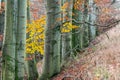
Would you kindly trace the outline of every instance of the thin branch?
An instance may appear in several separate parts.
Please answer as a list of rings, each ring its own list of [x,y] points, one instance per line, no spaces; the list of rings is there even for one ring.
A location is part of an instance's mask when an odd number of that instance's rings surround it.
[[[93,24],[89,22],[85,21],[81,22],[74,19],[70,20],[69,20],[62,23],[62,25],[66,23],[67,22],[73,21],[74,22],[77,24],[86,24],[94,26],[107,27],[112,25],[116,23],[119,23],[120,21],[120,20],[114,21],[106,25],[103,25],[95,23]]]

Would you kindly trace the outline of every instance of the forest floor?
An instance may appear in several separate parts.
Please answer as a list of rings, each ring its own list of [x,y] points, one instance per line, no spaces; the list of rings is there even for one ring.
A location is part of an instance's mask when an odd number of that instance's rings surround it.
[[[79,53],[74,59],[70,59],[66,66],[65,66],[59,74],[55,76],[51,79],[49,80],[120,80],[120,24],[115,27],[114,27],[97,37],[96,38],[95,40],[91,42],[90,46],[84,50],[85,51]],[[41,64],[39,64],[39,74],[41,71],[41,67],[40,69]],[[1,57],[1,53],[0,55]],[[1,72],[1,68],[0,70]]]
[[[78,55],[75,59],[76,60],[70,60],[68,66],[67,66],[63,69],[62,70],[59,74],[52,78],[51,80],[120,80],[120,24],[115,27],[104,33],[99,36],[91,43],[90,47],[86,48],[85,51],[79,54]]]

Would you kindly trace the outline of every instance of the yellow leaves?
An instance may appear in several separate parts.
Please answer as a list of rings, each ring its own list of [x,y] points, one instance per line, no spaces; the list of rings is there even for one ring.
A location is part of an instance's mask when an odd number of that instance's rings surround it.
[[[68,30],[63,28],[61,31],[61,32],[66,33],[66,32],[70,32],[72,30]]]
[[[78,26],[74,25],[72,25],[72,29],[80,28]]]
[[[41,39],[44,39],[44,34],[42,34],[38,37]]]
[[[61,30],[61,32],[70,32],[71,30],[70,26],[71,28],[71,23],[66,23],[64,24],[63,25],[63,26]]]
[[[38,49],[40,53],[41,51],[42,56],[44,53],[44,46],[39,46],[38,48],[40,49]]]
[[[27,32],[29,36],[27,40],[26,41],[27,45],[26,43],[26,52],[30,54],[34,54],[36,51],[43,55],[44,53],[44,36],[45,38],[44,33],[44,26],[46,25],[45,16],[42,16],[39,20],[33,21],[29,24],[27,24],[27,28],[26,32]]]
[[[26,43],[26,52],[30,54],[35,54],[33,53],[38,52],[43,55],[44,53],[44,37],[45,39],[44,31],[44,27],[46,24],[45,16],[42,16],[41,18],[35,21],[33,21],[29,24],[27,24],[27,30],[26,30],[28,37],[26,41],[27,45]],[[75,25],[74,25],[70,22],[65,22],[62,27],[61,30],[61,32],[69,32],[73,29],[75,29],[79,27]],[[58,20],[60,20],[59,18]]]
[[[31,49],[30,48],[26,48],[27,53],[28,52],[31,52]]]
[[[61,27],[61,32],[65,33],[68,32],[69,32],[73,29],[80,28],[78,26],[74,25],[70,22],[66,22],[65,24],[64,22],[62,29]]]

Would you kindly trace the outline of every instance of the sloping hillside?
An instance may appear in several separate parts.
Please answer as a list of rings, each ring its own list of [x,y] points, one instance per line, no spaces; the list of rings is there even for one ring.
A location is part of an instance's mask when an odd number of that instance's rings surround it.
[[[72,62],[69,64],[70,66],[63,69],[60,74],[57,75],[53,78],[50,80],[120,80],[120,24],[117,25],[117,26],[113,28],[106,32],[107,33],[102,34],[96,38],[96,40],[91,43],[90,48],[87,48],[82,54],[80,53],[76,60]],[[96,45],[92,45],[95,43],[97,43]]]

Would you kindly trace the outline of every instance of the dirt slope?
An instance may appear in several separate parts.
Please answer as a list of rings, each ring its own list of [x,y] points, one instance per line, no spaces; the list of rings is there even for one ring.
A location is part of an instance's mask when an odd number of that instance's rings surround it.
[[[75,60],[77,61],[72,62],[69,67],[68,67],[61,71],[61,73],[56,76],[52,79],[50,80],[120,80],[120,24],[118,24],[118,25],[105,33],[96,38],[96,39],[93,43],[95,43],[100,42],[97,44],[92,46],[92,44],[91,45],[92,48],[88,48],[84,53],[84,55],[79,55],[79,57]]]

